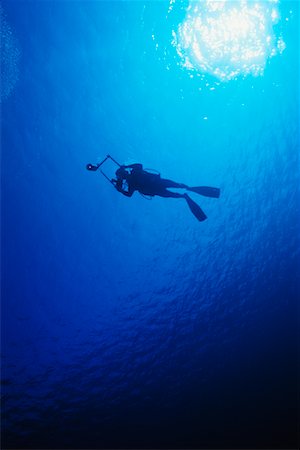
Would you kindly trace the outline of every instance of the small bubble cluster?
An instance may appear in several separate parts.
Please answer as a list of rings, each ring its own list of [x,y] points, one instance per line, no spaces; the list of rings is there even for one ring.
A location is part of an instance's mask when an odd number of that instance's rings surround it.
[[[2,8],[0,4],[0,29],[1,37],[0,44],[1,48],[0,55],[0,61],[1,75],[0,82],[1,100],[8,98],[11,94],[18,80],[19,76],[19,65],[20,53],[16,37],[15,37],[11,28],[7,21]]]

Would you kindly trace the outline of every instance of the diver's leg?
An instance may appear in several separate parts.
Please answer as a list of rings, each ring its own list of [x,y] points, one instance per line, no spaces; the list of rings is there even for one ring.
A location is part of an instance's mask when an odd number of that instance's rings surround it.
[[[188,186],[184,184],[175,182],[171,180],[167,179],[161,179],[160,181],[162,186],[165,188],[171,188],[169,187],[178,188],[187,188]]]
[[[167,190],[167,189],[163,189],[161,190],[155,194],[162,197],[171,198],[185,198],[185,195],[183,194],[172,192]]]

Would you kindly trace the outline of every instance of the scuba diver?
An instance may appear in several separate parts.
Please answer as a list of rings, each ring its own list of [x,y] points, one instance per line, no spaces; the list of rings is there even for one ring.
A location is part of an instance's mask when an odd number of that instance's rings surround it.
[[[96,171],[106,160],[108,158],[112,159],[119,167],[115,172],[116,178],[110,179],[101,169],[101,172],[114,186],[119,192],[128,197],[131,197],[136,190],[142,195],[152,197],[157,196],[171,198],[181,198],[185,199],[191,211],[199,221],[204,221],[207,217],[198,204],[191,199],[187,193],[179,193],[168,190],[168,188],[179,188],[205,196],[214,198],[218,198],[220,195],[220,189],[218,188],[202,186],[196,187],[190,187],[185,184],[175,182],[171,180],[162,178],[159,173],[152,173],[144,169],[142,164],[137,163],[129,165],[121,165],[108,155],[104,161],[97,165],[88,164],[86,167],[90,171]]]

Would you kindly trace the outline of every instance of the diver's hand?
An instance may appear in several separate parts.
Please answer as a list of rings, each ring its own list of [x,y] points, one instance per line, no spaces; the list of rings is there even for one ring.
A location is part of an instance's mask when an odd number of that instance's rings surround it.
[[[119,184],[117,179],[111,179],[111,182],[115,188],[119,191],[120,191],[121,187]]]

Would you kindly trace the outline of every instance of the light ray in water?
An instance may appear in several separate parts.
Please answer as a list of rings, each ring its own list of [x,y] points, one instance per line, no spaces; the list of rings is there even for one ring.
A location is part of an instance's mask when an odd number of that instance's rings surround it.
[[[182,64],[185,68],[204,74],[210,74],[222,81],[227,81],[240,75],[245,76],[250,74],[255,76],[262,75],[268,59],[283,52],[285,45],[283,39],[275,34],[274,27],[280,19],[278,0],[261,1],[245,0],[197,0],[191,1],[187,9],[184,21],[179,25],[177,31],[173,30],[173,44],[182,60]],[[171,0],[169,11],[171,11],[175,1]]]

